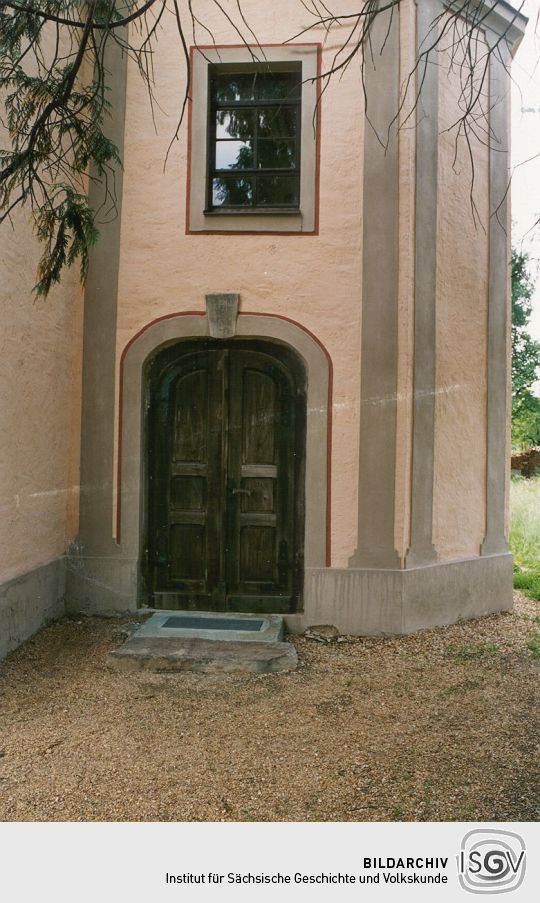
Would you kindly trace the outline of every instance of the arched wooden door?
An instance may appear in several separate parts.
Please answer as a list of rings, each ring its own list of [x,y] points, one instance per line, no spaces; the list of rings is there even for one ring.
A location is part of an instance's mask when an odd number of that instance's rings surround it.
[[[231,339],[229,343],[206,341],[178,344],[160,353],[150,366],[148,384],[147,449],[147,532],[145,574],[150,604],[155,608],[273,612],[295,611],[301,588],[303,565],[305,418],[305,387],[302,367],[289,350],[268,344]]]

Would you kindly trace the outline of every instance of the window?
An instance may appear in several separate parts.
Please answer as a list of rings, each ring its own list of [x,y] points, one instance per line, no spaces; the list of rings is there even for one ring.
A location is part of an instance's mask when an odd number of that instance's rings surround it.
[[[232,72],[217,66],[212,69],[210,77],[209,170],[208,209],[243,208],[266,210],[274,208],[283,209],[298,209],[300,196],[301,65],[296,64],[290,72],[268,66]]]
[[[263,59],[255,64],[249,49],[242,47],[192,47],[192,83],[190,113],[187,201],[187,232],[316,232],[317,226],[318,44],[262,47]],[[260,57],[262,48],[254,48]]]

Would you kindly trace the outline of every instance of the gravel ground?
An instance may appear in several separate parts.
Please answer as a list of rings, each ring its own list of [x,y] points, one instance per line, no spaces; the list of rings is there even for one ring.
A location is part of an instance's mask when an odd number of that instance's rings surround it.
[[[540,663],[527,648],[540,605],[517,594],[515,611],[399,639],[359,639],[328,644],[295,637],[301,665],[298,671],[284,675],[216,676],[190,674],[116,673],[108,668],[105,654],[123,639],[117,622],[98,619],[64,620],[45,629],[9,657],[0,670],[0,820],[261,821],[538,820],[540,816]]]

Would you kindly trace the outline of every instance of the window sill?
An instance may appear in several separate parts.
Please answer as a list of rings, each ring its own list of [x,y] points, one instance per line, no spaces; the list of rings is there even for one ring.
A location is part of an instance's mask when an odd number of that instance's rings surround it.
[[[250,208],[223,208],[219,209],[204,209],[203,213],[205,217],[240,216],[244,217],[247,216],[270,216],[274,217],[279,216],[289,216],[298,217],[302,216],[302,212],[299,208],[294,209],[288,208],[260,208],[256,209]]]

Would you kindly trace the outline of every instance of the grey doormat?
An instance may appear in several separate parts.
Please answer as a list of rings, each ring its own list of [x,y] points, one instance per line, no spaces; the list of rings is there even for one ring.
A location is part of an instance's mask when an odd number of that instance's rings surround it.
[[[220,617],[210,617],[204,618],[196,616],[184,615],[167,617],[162,626],[164,628],[206,630],[248,631],[253,632],[259,632],[265,624],[264,620],[230,618]]]
[[[284,624],[282,615],[232,612],[213,612],[178,610],[157,611],[135,632],[134,637],[164,639],[197,638],[209,641],[246,642],[264,643],[281,641],[284,633]]]

